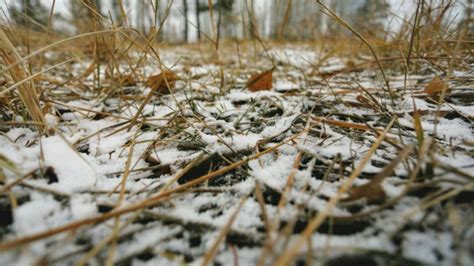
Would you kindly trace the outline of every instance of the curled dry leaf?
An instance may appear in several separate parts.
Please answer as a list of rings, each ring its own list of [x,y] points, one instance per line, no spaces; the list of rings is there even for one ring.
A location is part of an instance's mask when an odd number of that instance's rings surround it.
[[[157,75],[155,75],[149,76],[147,80],[146,85],[157,92],[157,93],[164,94],[169,94],[174,87],[177,80],[179,80],[178,76],[173,72],[171,71],[165,71]]]
[[[349,197],[341,200],[343,202],[348,202],[358,200],[364,198],[366,199],[368,203],[376,202],[377,201],[382,199],[386,196],[385,192],[380,184],[375,182],[370,182],[366,184],[361,186],[352,188],[349,193]]]
[[[257,91],[266,90],[270,90],[272,87],[272,75],[273,69],[271,69],[264,72],[252,75],[246,85],[246,86],[249,90],[254,92]]]
[[[434,77],[432,81],[429,83],[427,85],[423,92],[427,94],[434,95],[441,94],[443,90],[446,90],[447,94],[449,92],[449,88],[447,84],[442,80],[438,77]]]

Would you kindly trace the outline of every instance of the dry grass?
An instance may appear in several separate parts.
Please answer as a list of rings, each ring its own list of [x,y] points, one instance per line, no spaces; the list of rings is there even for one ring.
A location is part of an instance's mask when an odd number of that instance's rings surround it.
[[[47,133],[45,120],[43,111],[41,109],[38,94],[34,83],[27,79],[28,74],[22,65],[17,65],[9,69],[9,72],[12,80],[17,84],[13,86],[17,86],[20,97],[30,116],[40,132],[43,133]],[[4,63],[9,66],[20,60],[20,56],[15,48],[5,33],[0,29],[0,41],[1,45],[0,49],[2,58]]]
[[[4,65],[0,74],[5,83],[0,85],[1,123],[0,131],[5,132],[16,127],[35,127],[41,135],[62,134],[60,130],[46,122],[45,115],[61,116],[59,105],[92,118],[113,117],[122,121],[70,144],[76,151],[89,139],[107,130],[109,136],[137,128],[132,139],[122,147],[128,157],[121,175],[121,183],[112,190],[102,192],[108,195],[119,194],[119,202],[109,212],[89,218],[78,220],[37,233],[8,240],[2,239],[0,252],[4,252],[61,234],[78,235],[81,229],[95,226],[113,219],[112,231],[108,236],[83,252],[78,264],[83,266],[107,248],[107,262],[111,264],[124,229],[144,215],[158,220],[173,220],[152,212],[152,207],[173,203],[173,199],[185,194],[206,193],[206,184],[215,178],[234,171],[241,171],[248,175],[247,165],[251,161],[259,161],[265,155],[278,154],[278,149],[285,145],[300,146],[299,141],[309,135],[325,139],[325,127],[335,128],[350,138],[359,134],[371,137],[371,147],[349,173],[343,171],[343,160],[337,156],[322,162],[325,169],[323,181],[327,182],[330,176],[338,176],[342,182],[337,193],[327,200],[324,210],[307,214],[307,225],[289,245],[291,232],[306,206],[294,204],[298,211],[294,221],[281,226],[280,211],[291,204],[289,197],[305,153],[303,149],[298,151],[277,205],[277,216],[271,217],[263,194],[270,189],[256,181],[255,187],[249,195],[244,195],[227,222],[203,256],[204,265],[211,264],[228,234],[233,230],[232,225],[247,199],[253,197],[259,206],[264,227],[260,264],[287,265],[300,257],[304,246],[308,246],[308,261],[315,256],[311,236],[324,224],[330,222],[353,222],[369,218],[394,206],[410,193],[421,187],[432,185],[435,168],[464,179],[458,188],[435,191],[423,198],[421,204],[413,207],[402,219],[408,222],[415,215],[449,200],[462,192],[474,190],[472,174],[438,161],[435,155],[450,149],[449,145],[433,136],[427,137],[422,128],[418,110],[412,110],[414,123],[411,128],[398,120],[408,113],[401,113],[395,108],[396,100],[408,96],[427,99],[437,105],[436,120],[442,115],[441,106],[449,95],[446,87],[435,95],[418,94],[420,85],[408,81],[411,75],[421,73],[426,66],[444,74],[443,80],[465,84],[472,90],[472,80],[459,78],[453,75],[454,71],[469,69],[473,54],[472,46],[473,40],[469,34],[467,21],[458,28],[444,18],[451,7],[449,3],[444,6],[419,5],[416,12],[393,40],[371,39],[360,32],[318,0],[322,11],[356,36],[322,37],[317,40],[291,44],[297,47],[309,47],[318,53],[318,60],[311,63],[310,69],[300,69],[278,62],[269,55],[270,48],[289,44],[284,41],[263,40],[253,32],[254,40],[219,40],[215,28],[213,36],[199,44],[181,44],[183,72],[196,65],[213,64],[219,69],[209,77],[220,92],[208,93],[205,87],[199,88],[203,97],[215,98],[226,94],[229,89],[241,86],[239,78],[256,71],[248,65],[269,59],[279,75],[289,70],[304,73],[304,83],[310,87],[316,76],[327,89],[315,98],[318,106],[332,111],[316,113],[311,110],[299,116],[305,122],[287,135],[272,136],[262,140],[249,155],[235,150],[226,143],[221,133],[196,112],[186,116],[186,111],[193,110],[193,99],[181,102],[175,98],[173,84],[164,78],[167,89],[171,92],[169,100],[175,102],[179,110],[166,118],[166,127],[154,128],[159,134],[139,157],[150,164],[149,168],[134,168],[138,162],[131,160],[138,136],[154,125],[143,109],[152,102],[163,102],[155,90],[149,90],[147,95],[130,91],[130,87],[143,86],[149,78],[143,70],[153,64],[158,72],[164,73],[171,70],[162,62],[162,52],[177,46],[156,42],[162,25],[157,25],[147,34],[123,25],[117,26],[107,18],[96,15],[91,28],[82,29],[84,33],[69,37],[62,37],[49,31],[32,33],[27,29],[20,27],[0,30],[0,52]],[[200,145],[182,129],[193,128],[197,124],[209,131],[232,151],[216,159],[203,151],[193,160],[178,164],[182,167],[165,183],[148,191],[147,197],[125,205],[125,200],[135,194],[125,189],[130,173],[166,168],[158,162],[153,162],[151,156],[156,148],[168,145]],[[378,184],[391,175],[397,164],[406,167],[405,189],[398,195],[369,210],[356,212],[347,217],[340,217],[331,213],[347,193],[354,192],[353,184],[381,145],[393,146],[400,154],[376,175]],[[375,69],[379,70],[384,85],[376,88],[365,88],[354,78],[349,83],[358,85],[357,89],[333,88],[331,82],[333,78]],[[329,107],[340,103],[352,107],[371,110],[384,121],[375,127],[352,114],[337,114]],[[17,174],[17,179],[9,182],[1,181],[0,194],[10,193],[13,188],[20,186],[66,198],[71,196],[58,191],[38,188],[26,182],[34,173],[23,175]],[[68,101],[84,99],[100,103],[112,98],[119,100],[119,110],[99,110],[66,105]],[[175,184],[185,176],[211,158],[212,162],[208,172],[182,184]],[[349,58],[344,68],[323,73],[319,69],[332,58]],[[403,88],[391,86],[390,78],[395,73],[405,75]],[[0,172],[13,169],[7,157],[3,158],[0,151]],[[240,127],[242,118],[261,106],[254,102],[233,125]],[[138,106],[137,113],[130,118],[120,112],[131,106]],[[418,137],[416,147],[404,143],[407,135]],[[283,97],[299,96],[304,98],[306,91],[288,92]],[[190,85],[190,80],[201,78],[189,76],[176,78]],[[325,103],[319,100],[328,95],[333,96],[335,102]],[[288,20],[286,11],[285,18],[278,35],[282,36]],[[225,77],[224,70],[232,64],[232,77]],[[32,41],[47,35],[49,43]],[[355,94],[355,101],[347,101],[343,96]],[[73,63],[84,65],[79,71],[73,68]],[[198,62],[190,53],[199,53]],[[472,122],[473,117],[461,116]],[[272,107],[281,104],[274,100]],[[22,116],[24,121],[18,121],[17,116]],[[17,205],[13,198],[11,206]],[[23,47],[31,49],[28,53]]]

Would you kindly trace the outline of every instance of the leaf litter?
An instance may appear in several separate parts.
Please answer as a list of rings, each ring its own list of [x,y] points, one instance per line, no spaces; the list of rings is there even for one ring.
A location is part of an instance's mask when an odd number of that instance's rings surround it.
[[[318,64],[319,53],[309,47],[292,45],[273,48],[265,55],[220,58],[232,62],[223,67],[217,61],[202,65],[193,63],[203,55],[190,56],[183,48],[163,48],[161,60],[165,68],[151,62],[143,67],[143,83],[126,74],[116,77],[123,88],[119,91],[96,97],[86,90],[68,84],[49,91],[49,122],[58,133],[54,136],[40,136],[30,127],[2,128],[0,139],[0,160],[2,167],[1,229],[0,264],[30,264],[40,261],[61,265],[84,259],[95,247],[99,250],[89,261],[98,265],[107,258],[109,245],[115,244],[114,262],[121,265],[200,264],[211,260],[223,264],[237,259],[242,266],[261,262],[271,265],[285,249],[301,238],[311,221],[326,209],[331,200],[336,199],[336,203],[322,224],[309,234],[308,243],[297,255],[296,260],[304,260],[309,256],[315,263],[331,265],[347,259],[386,264],[394,261],[406,265],[469,263],[473,259],[472,246],[473,147],[474,140],[472,103],[463,100],[473,87],[472,70],[457,72],[459,79],[441,80],[435,70],[424,76],[407,76],[413,93],[407,93],[397,73],[390,77],[392,87],[400,96],[391,104],[374,69],[348,71],[360,59],[330,58]],[[361,162],[392,119],[396,121],[366,164]],[[340,189],[351,174],[361,168],[348,191],[341,194]],[[72,66],[78,73],[88,67],[77,63]],[[90,72],[83,86],[94,86]],[[444,93],[444,101],[439,104],[439,97]]]

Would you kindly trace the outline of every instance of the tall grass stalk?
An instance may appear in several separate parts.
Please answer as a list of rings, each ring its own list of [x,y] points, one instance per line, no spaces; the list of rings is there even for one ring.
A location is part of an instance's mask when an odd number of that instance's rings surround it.
[[[45,117],[40,105],[40,103],[37,91],[35,87],[34,80],[28,80],[30,81],[19,83],[17,88],[21,99],[30,117],[34,121],[39,132],[42,133],[47,134]],[[21,60],[21,57],[4,31],[0,29],[0,55],[7,66],[12,64]],[[18,64],[9,69],[10,76],[15,83],[20,82],[28,77],[28,73],[21,64]]]

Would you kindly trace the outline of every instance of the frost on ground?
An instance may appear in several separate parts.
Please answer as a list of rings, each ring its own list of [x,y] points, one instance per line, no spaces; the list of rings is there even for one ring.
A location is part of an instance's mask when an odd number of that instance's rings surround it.
[[[371,58],[327,58],[321,64],[322,53],[305,46],[285,46],[260,53],[223,57],[219,63],[208,59],[207,54],[181,48],[170,48],[160,51],[162,63],[180,76],[172,94],[152,97],[136,117],[141,104],[151,90],[140,83],[115,90],[105,81],[100,95],[74,85],[55,87],[47,91],[48,121],[55,130],[54,137],[39,136],[31,126],[1,126],[0,153],[3,170],[0,204],[0,265],[42,263],[62,265],[82,261],[98,266],[109,260],[122,265],[149,265],[200,264],[210,257],[219,265],[252,265],[260,262],[271,264],[283,257],[307,232],[314,219],[327,210],[328,202],[337,197],[338,201],[322,224],[315,227],[293,258],[293,262],[340,265],[347,261],[359,265],[425,265],[470,265],[474,255],[473,201],[474,145],[473,118],[474,60],[466,60],[447,82],[450,90],[439,105],[439,95],[424,94],[425,85],[441,73],[430,65],[422,65],[421,75],[404,77],[398,70],[390,71],[391,98],[377,69],[355,67]],[[270,91],[250,92],[244,87],[251,74],[274,67],[273,87]],[[352,187],[365,188],[358,197],[352,188],[341,195],[338,190],[360,166],[363,171],[354,178]],[[366,165],[362,160],[393,119],[393,125]],[[160,67],[150,58],[148,65],[140,70],[143,77],[160,72]],[[379,186],[366,186],[384,170]],[[405,148],[412,146],[411,152],[397,163],[397,158]],[[92,74],[82,86],[94,87]],[[76,72],[87,67],[78,63],[71,66]],[[413,113],[416,108],[421,116],[418,127]],[[66,77],[50,77],[60,81]]]

